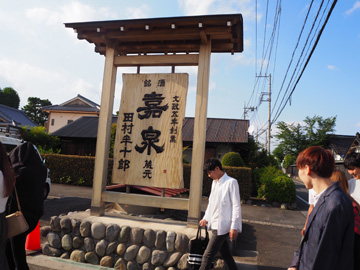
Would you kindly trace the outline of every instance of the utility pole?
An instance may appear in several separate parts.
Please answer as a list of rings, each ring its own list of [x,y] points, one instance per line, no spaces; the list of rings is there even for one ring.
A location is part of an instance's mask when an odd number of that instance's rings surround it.
[[[245,120],[247,112],[250,110],[252,112],[257,108],[255,107],[246,107],[244,102],[244,120]]]
[[[268,156],[270,153],[270,148],[271,130],[271,74],[268,75],[270,76],[256,76],[259,77],[268,77],[269,81],[269,89],[268,93],[264,92],[261,92],[260,101],[260,105],[262,101],[269,102],[268,117],[268,125],[267,142],[267,148]],[[264,99],[262,98],[266,95],[268,95],[268,99]]]

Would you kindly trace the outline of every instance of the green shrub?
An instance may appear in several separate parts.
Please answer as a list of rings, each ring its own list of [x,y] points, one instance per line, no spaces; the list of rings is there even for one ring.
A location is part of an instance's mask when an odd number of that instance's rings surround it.
[[[39,150],[39,151],[43,151],[45,153],[56,153],[60,151],[61,144],[59,138],[55,136],[50,135],[45,131],[45,127],[41,126],[35,126],[29,129],[27,127],[23,127],[22,129],[23,135],[23,139],[26,141],[33,143]]]
[[[245,165],[243,159],[242,159],[240,154],[235,152],[228,152],[228,153],[224,155],[221,162],[223,166],[240,167],[244,167]]]
[[[46,165],[50,170],[50,176],[52,183],[70,184],[72,185],[93,186],[93,180],[95,157],[76,156],[55,154],[43,154],[42,156],[46,161]],[[250,168],[224,167],[224,171],[226,171],[228,175],[236,179],[239,183],[241,199],[249,199],[251,191],[251,177],[252,173]],[[191,164],[184,164],[183,169],[184,187],[190,189],[191,168]],[[202,196],[209,196],[211,189],[212,180],[204,173],[203,176]],[[107,185],[111,185],[113,163],[113,159],[109,158],[108,165],[108,170]]]
[[[283,168],[284,167],[286,169],[291,165],[295,164],[296,162],[296,156],[289,154],[287,154],[284,158]]]
[[[258,198],[265,198],[269,202],[273,202],[275,201],[281,203],[292,203],[296,201],[296,191],[294,182],[280,170],[275,167],[267,167],[259,172],[259,181],[261,185],[258,190]]]

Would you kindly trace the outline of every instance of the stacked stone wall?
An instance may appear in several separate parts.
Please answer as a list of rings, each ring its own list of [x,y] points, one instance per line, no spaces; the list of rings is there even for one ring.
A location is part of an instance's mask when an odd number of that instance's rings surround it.
[[[160,270],[164,269],[175,270],[175,269],[184,270],[188,269],[187,260],[189,253],[188,247],[189,239],[187,235],[170,231],[136,228],[132,228],[126,225],[121,226],[116,224],[110,224],[106,225],[99,222],[80,221],[66,217],[61,217],[53,216],[50,221],[50,227],[41,227],[42,235],[46,237],[47,242],[43,245],[42,250],[44,255],[59,257],[78,262],[87,263],[124,270]],[[221,269],[222,264],[221,260],[215,264],[220,266],[215,268]]]

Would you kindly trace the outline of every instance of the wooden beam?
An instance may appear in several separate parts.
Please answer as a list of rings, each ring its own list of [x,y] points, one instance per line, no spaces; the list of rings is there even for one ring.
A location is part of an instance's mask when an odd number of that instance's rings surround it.
[[[161,197],[153,196],[149,195],[129,194],[110,191],[103,191],[102,194],[102,199],[107,202],[112,202],[124,204],[141,206],[172,209],[183,210],[188,210],[188,206],[189,200],[185,198]]]
[[[208,102],[209,82],[211,47],[211,40],[208,36],[208,43],[200,46],[198,71],[197,82],[197,89],[196,104],[194,124],[194,134],[192,154],[191,179],[190,184],[189,206],[188,217],[188,227],[196,227],[200,219],[203,175],[203,168],[205,151],[206,131],[207,110]]]
[[[91,215],[98,216],[103,215],[105,210],[105,204],[101,197],[102,192],[106,189],[107,174],[108,168],[108,160],[110,143],[110,139],[114,98],[117,68],[114,66],[115,50],[107,46],[106,53],[102,91],[101,101],[101,105],[98,128],[97,142],[94,171],[93,188],[93,193],[91,207]]]
[[[198,65],[199,58],[199,54],[189,54],[185,55],[151,55],[129,56],[116,56],[114,61],[114,65],[118,67],[137,66],[194,66]]]

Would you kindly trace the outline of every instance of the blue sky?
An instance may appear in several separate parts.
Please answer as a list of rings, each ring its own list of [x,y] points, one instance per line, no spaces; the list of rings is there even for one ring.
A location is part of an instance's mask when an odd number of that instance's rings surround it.
[[[51,1],[39,0],[27,1],[23,0],[13,1],[0,0],[0,33],[1,37],[0,54],[0,88],[13,87],[19,94],[21,101],[20,106],[25,106],[28,97],[37,97],[50,100],[54,104],[59,104],[80,94],[100,104],[104,57],[94,52],[94,46],[83,40],[78,40],[73,30],[64,28],[64,23],[103,20],[113,20],[213,14],[242,13],[244,22],[244,52],[240,54],[212,54],[211,65],[208,117],[227,118],[243,118],[244,105],[258,107],[255,112],[246,114],[257,131],[266,125],[268,118],[268,102],[263,102],[259,107],[260,93],[268,90],[268,79],[259,79],[260,88],[254,88],[255,75],[272,75],[272,107],[278,95],[281,101],[285,88],[279,93],[284,78],[311,0],[297,1],[283,0],[281,4],[280,26],[270,61],[263,62],[269,69],[260,71],[262,60],[264,37],[266,48],[273,28],[276,1],[269,1],[267,20],[266,19],[266,0],[257,0],[257,9],[254,1],[248,0],[237,1],[229,0],[161,0],[143,1],[137,0],[127,1],[117,0],[92,1],[77,0]],[[309,63],[291,98],[291,105],[287,104],[277,120],[290,123],[303,121],[306,116],[319,115],[325,117],[337,116],[336,134],[353,135],[360,130],[360,120],[357,114],[360,92],[359,86],[360,40],[360,1],[345,0],[338,2]],[[190,81],[186,112],[186,116],[195,116],[196,67],[183,67],[175,70],[189,73]],[[130,68],[119,69],[115,97],[114,111],[118,110],[122,88],[121,73],[136,72]],[[315,1],[307,22],[312,22],[321,1]],[[169,68],[161,68],[155,72],[170,72]],[[305,38],[309,30],[308,24],[303,31]],[[142,72],[154,72],[154,70],[142,69]],[[303,47],[304,39],[299,44],[299,49]],[[259,138],[264,141],[265,133]],[[277,132],[273,127],[272,134]],[[299,59],[296,52],[295,60]]]

